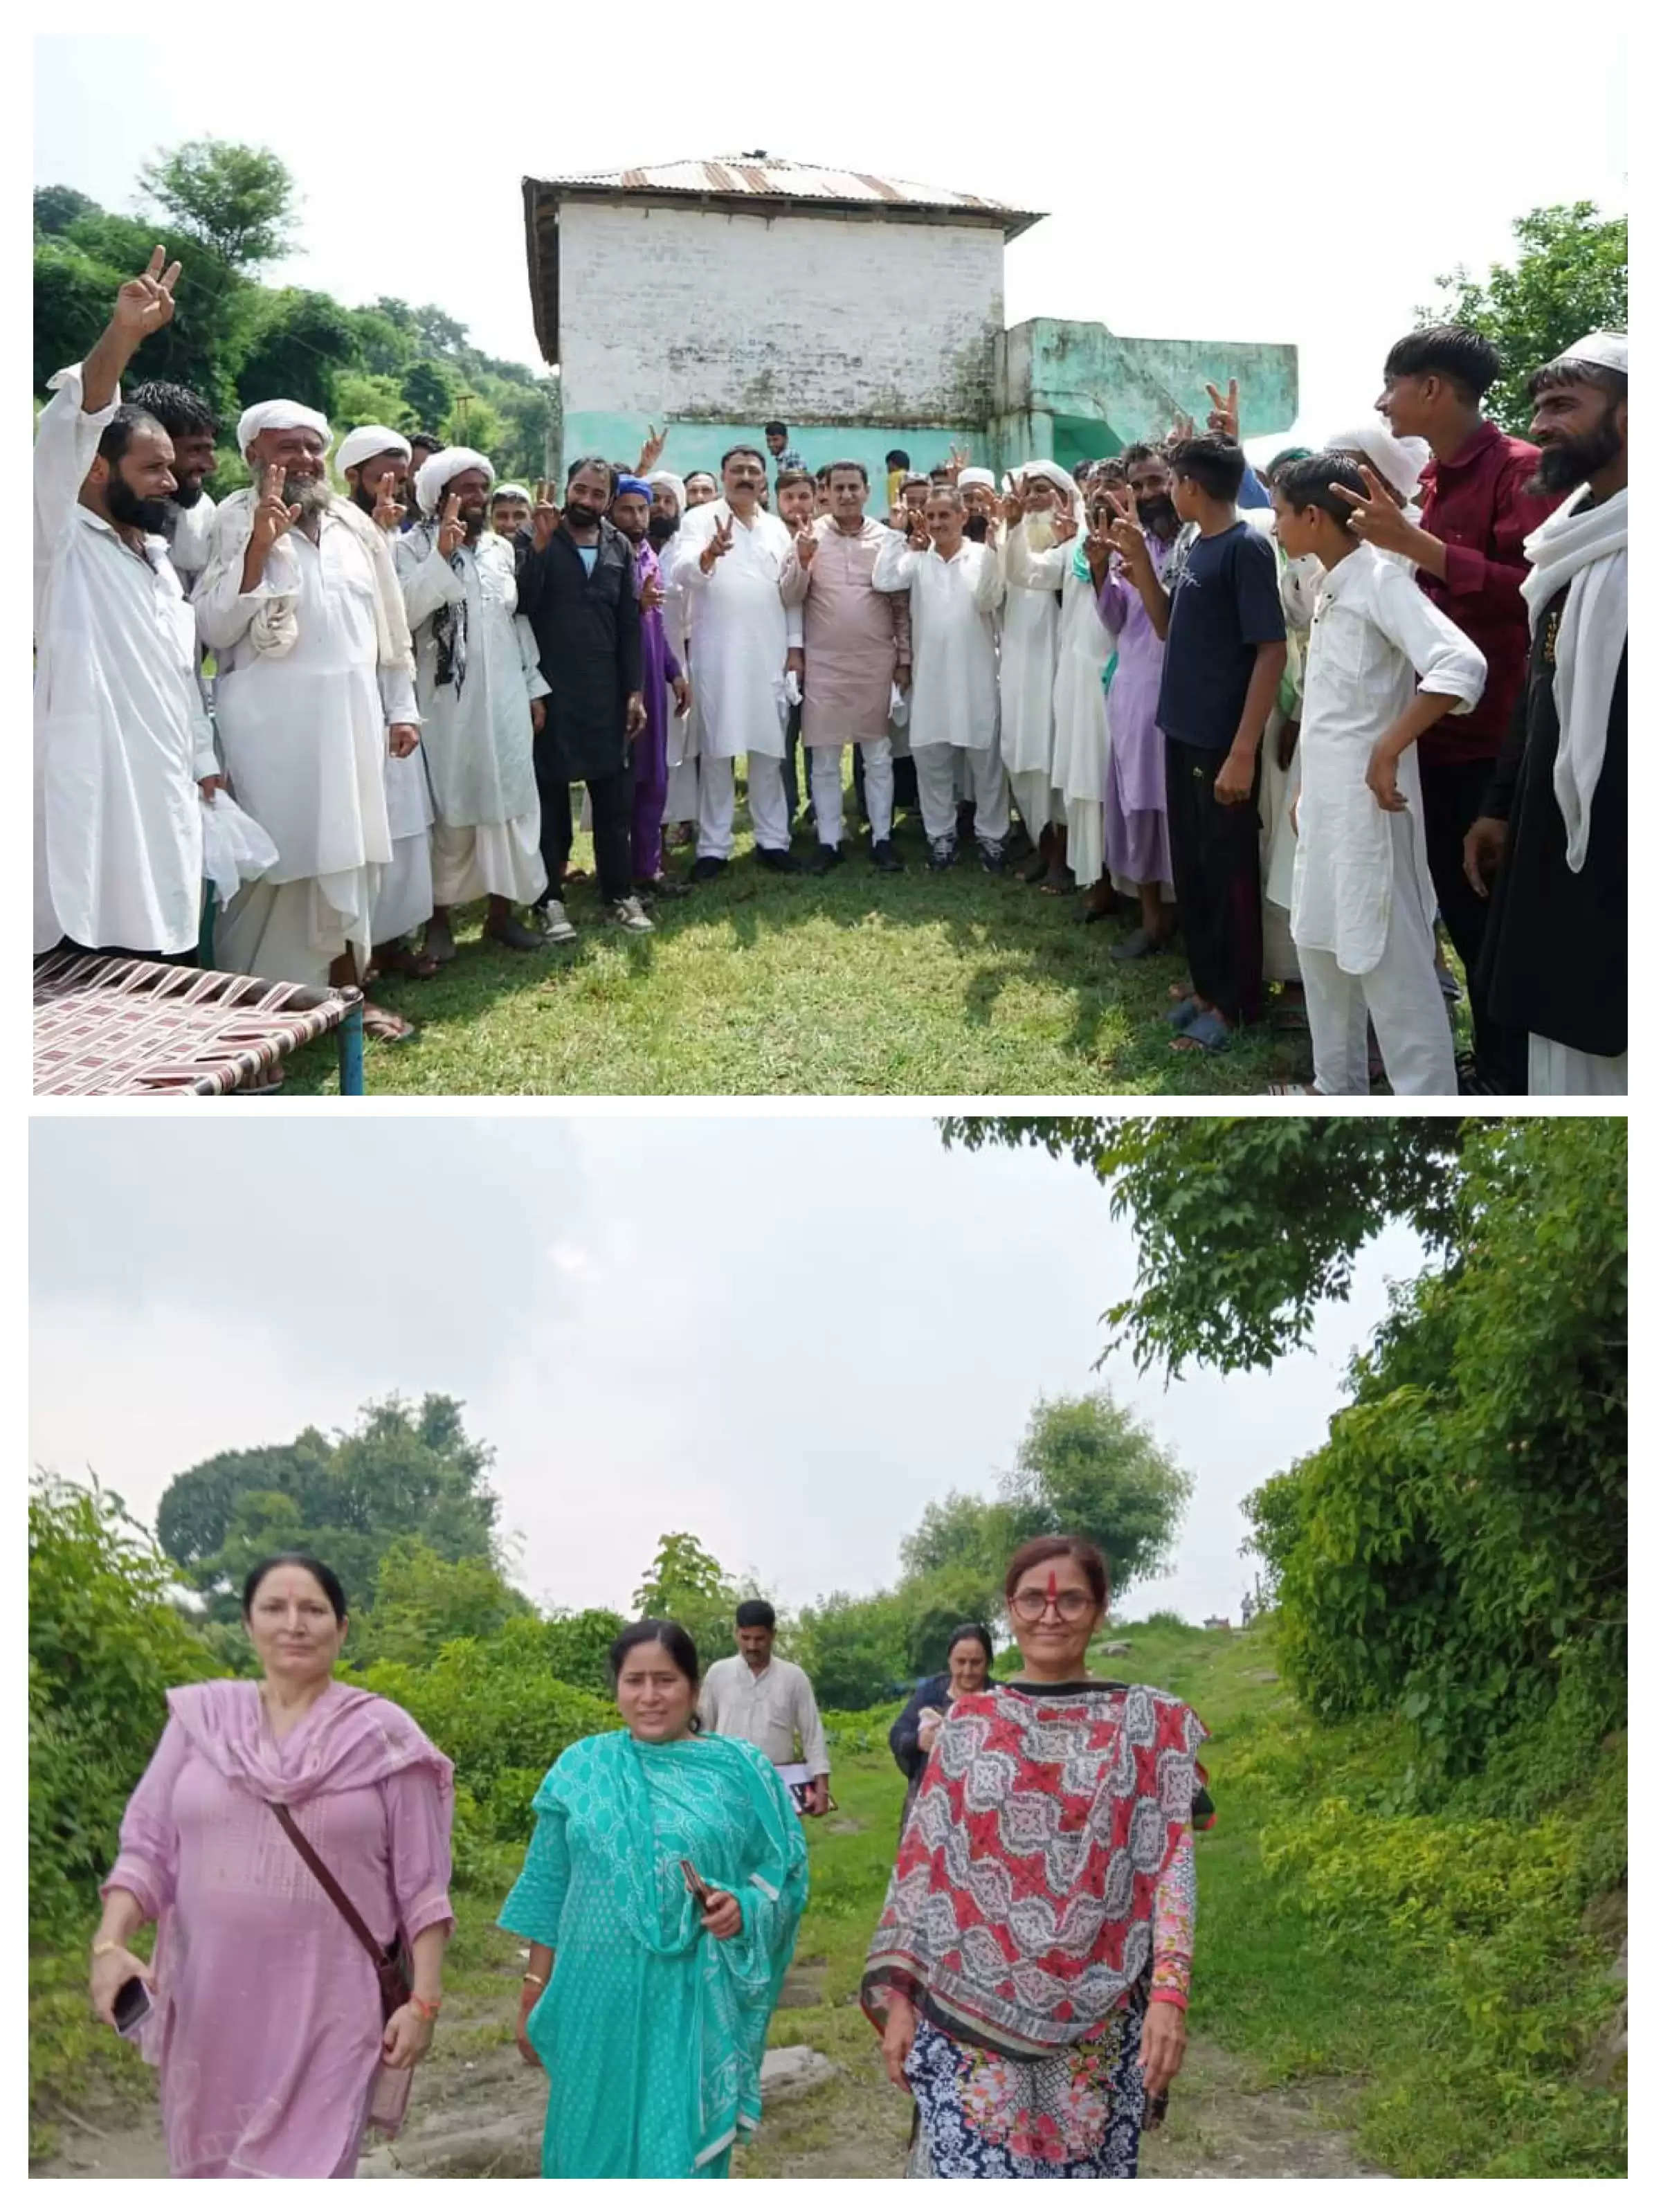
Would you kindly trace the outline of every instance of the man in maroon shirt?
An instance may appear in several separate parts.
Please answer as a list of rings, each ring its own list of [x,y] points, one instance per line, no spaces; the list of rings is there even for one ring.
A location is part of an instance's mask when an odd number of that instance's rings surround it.
[[[1424,477],[1421,521],[1411,523],[1384,488],[1350,518],[1355,535],[1414,562],[1421,589],[1482,650],[1488,665],[1484,696],[1467,716],[1450,717],[1421,741],[1419,763],[1428,862],[1443,919],[1466,970],[1472,1007],[1475,1067],[1462,1069],[1462,1088],[1511,1095],[1527,1094],[1527,1039],[1495,1024],[1470,984],[1482,948],[1487,908],[1463,875],[1464,835],[1475,819],[1526,672],[1530,624],[1520,587],[1528,572],[1522,540],[1552,513],[1562,496],[1527,489],[1541,460],[1536,447],[1506,434],[1481,412],[1483,396],[1501,374],[1500,356],[1485,337],[1456,325],[1417,331],[1393,345],[1385,361],[1384,389],[1374,404],[1397,437],[1423,436],[1434,457]]]

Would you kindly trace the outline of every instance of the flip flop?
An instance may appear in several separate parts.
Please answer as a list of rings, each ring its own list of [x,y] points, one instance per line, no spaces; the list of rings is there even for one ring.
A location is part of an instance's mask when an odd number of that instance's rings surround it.
[[[1132,961],[1157,955],[1166,949],[1167,939],[1153,936],[1144,927],[1137,926],[1129,937],[1110,947],[1110,957],[1117,961]]]
[[[1167,1012],[1164,1018],[1169,1026],[1180,1032],[1185,1032],[1192,1023],[1200,1017],[1202,1010],[1197,999],[1190,995],[1183,999],[1179,1004]]]
[[[1207,1054],[1219,1054],[1230,1049],[1234,1036],[1214,1010],[1196,1015],[1171,1042],[1171,1048],[1173,1051],[1183,1050],[1190,1041]]]

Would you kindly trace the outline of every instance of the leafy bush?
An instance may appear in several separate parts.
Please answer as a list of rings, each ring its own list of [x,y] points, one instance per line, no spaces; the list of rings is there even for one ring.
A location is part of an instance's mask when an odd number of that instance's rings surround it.
[[[95,1909],[95,1891],[113,1858],[121,1814],[163,1730],[168,1687],[225,1672],[168,1600],[173,1571],[143,1528],[127,1515],[119,1498],[95,1486],[86,1490],[44,1474],[32,1482],[29,1506],[29,1923],[32,1942],[65,1941]]]

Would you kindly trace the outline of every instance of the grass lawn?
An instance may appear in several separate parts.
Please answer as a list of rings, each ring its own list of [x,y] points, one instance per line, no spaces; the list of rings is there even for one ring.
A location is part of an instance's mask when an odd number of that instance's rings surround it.
[[[758,867],[746,833],[725,877],[658,909],[656,935],[631,940],[603,922],[592,882],[575,888],[567,903],[580,939],[566,948],[518,956],[479,943],[480,908],[459,918],[459,957],[430,983],[390,980],[375,994],[419,1024],[420,1036],[400,1047],[368,1046],[365,1085],[373,1093],[487,1094],[1086,1095],[1260,1093],[1270,1081],[1308,1078],[1307,1037],[1262,1027],[1220,1056],[1172,1052],[1165,1020],[1170,986],[1187,973],[1179,952],[1128,964],[1109,957],[1109,945],[1129,933],[1129,921],[1083,926],[1076,897],[1055,898],[1010,875],[989,878],[969,854],[947,874],[928,872],[920,823],[904,816],[896,838],[907,872],[876,874],[850,803],[845,863],[827,878],[774,876]],[[288,1093],[332,1092],[337,1086],[333,1045],[326,1039],[289,1063]],[[580,837],[572,865],[592,870],[592,845]],[[684,876],[691,856],[679,851],[672,867]],[[798,836],[797,856],[809,855],[812,840]]]

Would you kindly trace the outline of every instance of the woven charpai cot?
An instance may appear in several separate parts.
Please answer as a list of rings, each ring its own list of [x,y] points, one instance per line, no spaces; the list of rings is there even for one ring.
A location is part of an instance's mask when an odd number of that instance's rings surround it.
[[[284,1055],[337,1028],[360,1000],[356,991],[342,992],[114,956],[58,951],[38,960],[34,969],[33,1086],[36,1095],[224,1093],[266,1081]]]

